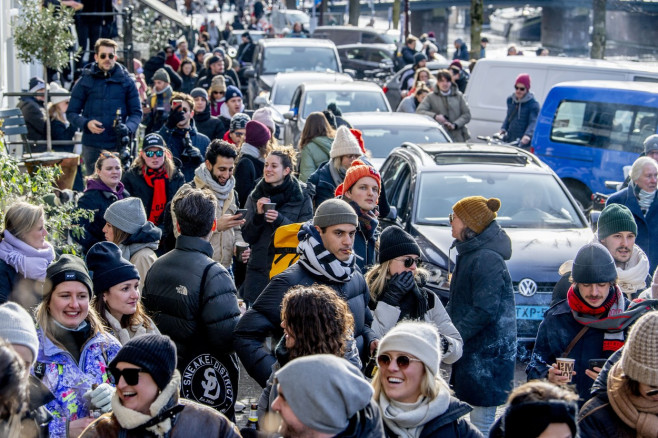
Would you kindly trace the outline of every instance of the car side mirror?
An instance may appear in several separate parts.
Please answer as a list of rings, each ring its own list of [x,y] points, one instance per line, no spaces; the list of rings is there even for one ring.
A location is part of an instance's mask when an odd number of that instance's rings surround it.
[[[386,219],[391,219],[389,220],[395,221],[397,218],[397,208],[394,206],[390,206],[389,214],[386,217]]]
[[[256,76],[256,72],[254,68],[249,68],[244,72],[244,76],[247,78],[255,78]]]
[[[295,119],[296,117],[295,113],[292,111],[288,111],[283,114],[284,119],[291,121]]]
[[[347,74],[348,75],[352,78],[356,78],[356,70],[352,69],[343,69],[343,73]]]

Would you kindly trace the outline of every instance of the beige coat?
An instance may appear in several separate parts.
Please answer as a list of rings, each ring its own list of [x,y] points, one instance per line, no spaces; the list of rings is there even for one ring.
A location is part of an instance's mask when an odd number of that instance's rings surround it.
[[[139,288],[140,291],[143,290],[144,282],[149,269],[158,258],[155,252],[150,248],[146,247],[141,249],[134,254],[130,256],[130,261],[135,267],[139,273],[140,277]]]
[[[462,94],[454,83],[451,87],[451,93],[448,97],[441,94],[437,85],[432,93],[428,94],[424,100],[417,106],[416,113],[427,115],[433,118],[438,114],[442,115],[455,125],[455,130],[446,130],[454,142],[465,142],[471,137],[466,125],[471,119],[470,110]]]

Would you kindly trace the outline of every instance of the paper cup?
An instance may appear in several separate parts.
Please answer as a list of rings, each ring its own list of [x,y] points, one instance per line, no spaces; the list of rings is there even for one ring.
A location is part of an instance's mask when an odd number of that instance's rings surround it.
[[[245,242],[238,242],[235,244],[236,248],[236,255],[237,258],[241,263],[242,259],[242,255],[245,250],[249,248],[249,244]]]
[[[276,204],[274,203],[264,203],[263,206],[263,211],[266,212],[271,210],[275,210],[276,208]]]
[[[571,382],[574,370],[575,364],[575,359],[569,358],[557,358],[556,361],[558,368],[561,372],[561,376],[568,376],[568,381],[566,382]]]

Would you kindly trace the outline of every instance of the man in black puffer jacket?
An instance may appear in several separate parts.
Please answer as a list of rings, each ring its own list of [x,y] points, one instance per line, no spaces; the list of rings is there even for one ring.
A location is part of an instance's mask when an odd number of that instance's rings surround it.
[[[234,405],[238,391],[239,369],[237,357],[233,351],[233,331],[240,315],[235,287],[226,269],[212,259],[213,249],[209,241],[215,226],[216,197],[209,192],[191,188],[187,190],[180,190],[172,202],[181,234],[176,241],[176,248],[157,260],[150,269],[145,281],[143,296],[143,301],[161,332],[171,337],[177,346],[178,368],[182,376],[182,396],[219,410],[230,418],[234,418]]]
[[[300,242],[296,251],[301,254],[298,262],[273,278],[235,328],[235,348],[249,374],[264,388],[271,373],[272,366],[276,361],[275,356],[264,347],[264,340],[271,335],[278,339],[283,335],[280,316],[281,303],[284,295],[291,287],[297,285],[310,286],[316,283],[329,286],[346,300],[354,319],[354,335],[361,359],[365,363],[379,343],[371,327],[373,317],[368,307],[369,291],[364,278],[356,265],[353,250],[354,238],[358,219],[352,207],[344,201],[337,199],[330,199],[319,206],[312,221],[303,225],[298,235]]]

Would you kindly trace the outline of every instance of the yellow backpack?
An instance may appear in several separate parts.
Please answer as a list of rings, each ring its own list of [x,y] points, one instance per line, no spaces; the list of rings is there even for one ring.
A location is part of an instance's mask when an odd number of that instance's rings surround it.
[[[273,240],[274,256],[270,272],[270,279],[294,264],[300,258],[296,251],[299,241],[297,236],[300,229],[304,222],[294,223],[282,226],[276,229]]]

